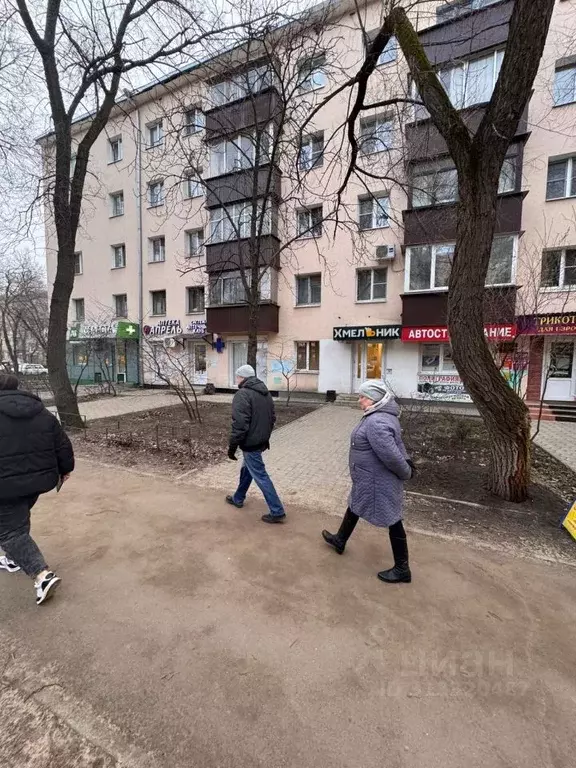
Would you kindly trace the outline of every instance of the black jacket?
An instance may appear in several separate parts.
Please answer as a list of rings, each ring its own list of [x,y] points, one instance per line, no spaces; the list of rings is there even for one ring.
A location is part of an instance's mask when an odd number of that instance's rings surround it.
[[[56,487],[60,476],[72,472],[74,468],[74,457],[72,445],[55,416],[46,409],[40,399],[29,392],[6,390],[0,392],[0,499],[11,499],[45,493]]]
[[[234,397],[232,407],[232,429],[230,441],[230,448],[235,449],[239,447],[244,451],[261,451],[269,448],[269,440],[276,420],[273,400],[265,384],[256,377],[249,377],[243,381]]]

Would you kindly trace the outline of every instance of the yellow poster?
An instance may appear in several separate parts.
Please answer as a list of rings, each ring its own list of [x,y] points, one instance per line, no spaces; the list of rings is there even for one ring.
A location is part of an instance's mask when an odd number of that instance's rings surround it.
[[[575,502],[564,519],[563,521],[563,525],[576,541],[576,502]]]

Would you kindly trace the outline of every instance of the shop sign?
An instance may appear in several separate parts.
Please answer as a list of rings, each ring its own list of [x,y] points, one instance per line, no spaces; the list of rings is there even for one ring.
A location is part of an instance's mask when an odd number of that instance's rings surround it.
[[[436,342],[436,343],[449,342],[450,338],[447,326],[422,326],[418,327],[402,327],[401,336],[403,342],[419,343]],[[517,335],[517,329],[515,325],[507,325],[492,324],[485,326],[484,331],[488,341],[499,341],[503,342],[515,340]]]
[[[69,328],[68,337],[69,341],[80,341],[92,339],[138,339],[139,335],[139,325],[128,321],[115,321],[108,323],[79,323]]]
[[[173,337],[182,335],[183,332],[180,320],[168,319],[160,321],[153,326],[147,325],[143,325],[143,335],[148,338],[153,337]]]
[[[384,339],[400,339],[401,335],[401,325],[372,325],[368,326],[355,326],[333,327],[333,340],[345,341],[356,340],[368,340],[372,341]]]
[[[548,335],[576,335],[576,313],[556,313],[533,316],[522,318],[521,325],[523,332],[527,334]]]
[[[186,332],[194,336],[202,337],[206,335],[207,329],[207,322],[204,320],[191,320],[186,327]]]
[[[575,502],[565,517],[562,523],[563,527],[569,532],[574,539],[576,539],[576,502]]]

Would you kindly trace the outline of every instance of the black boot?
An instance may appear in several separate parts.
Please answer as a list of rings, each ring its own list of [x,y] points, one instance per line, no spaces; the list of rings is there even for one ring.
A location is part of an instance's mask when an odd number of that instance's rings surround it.
[[[405,532],[401,521],[390,527],[389,533],[394,559],[394,567],[378,573],[378,578],[387,583],[411,583],[411,574],[409,566],[407,540]]]
[[[333,547],[340,556],[344,552],[347,541],[351,535],[358,521],[358,516],[356,515],[348,508],[342,521],[341,525],[337,534],[333,534],[325,530],[322,531],[322,535],[327,544]]]

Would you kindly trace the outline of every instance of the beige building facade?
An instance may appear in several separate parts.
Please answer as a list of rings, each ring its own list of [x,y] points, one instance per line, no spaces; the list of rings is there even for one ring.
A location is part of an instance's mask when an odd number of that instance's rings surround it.
[[[380,4],[372,3],[359,14],[344,4],[322,17],[322,27],[301,40],[276,41],[272,73],[267,66],[271,50],[232,53],[125,97],[93,149],[77,247],[76,276],[70,311],[69,367],[73,380],[109,377],[132,384],[163,385],[171,372],[184,371],[197,386],[234,387],[234,370],[246,360],[250,310],[240,269],[255,268],[260,291],[258,373],[273,391],[354,393],[364,378],[385,378],[399,397],[467,398],[452,361],[446,325],[446,289],[455,234],[456,175],[445,146],[421,108],[404,102],[365,111],[358,122],[359,165],[339,199],[337,194],[349,164],[350,149],[342,126],[351,95],[346,90],[322,106],[322,101],[359,68],[370,34],[380,26]],[[487,333],[506,376],[532,399],[570,400],[576,398],[576,58],[576,4],[558,0],[532,99],[510,147],[501,178],[497,226],[487,284]],[[513,0],[464,0],[423,3],[414,17],[420,36],[450,95],[471,126],[477,125],[496,82],[506,44]],[[401,53],[392,41],[381,57],[369,87],[369,103],[413,97]],[[50,284],[55,274],[55,240],[47,224],[47,260]]]

